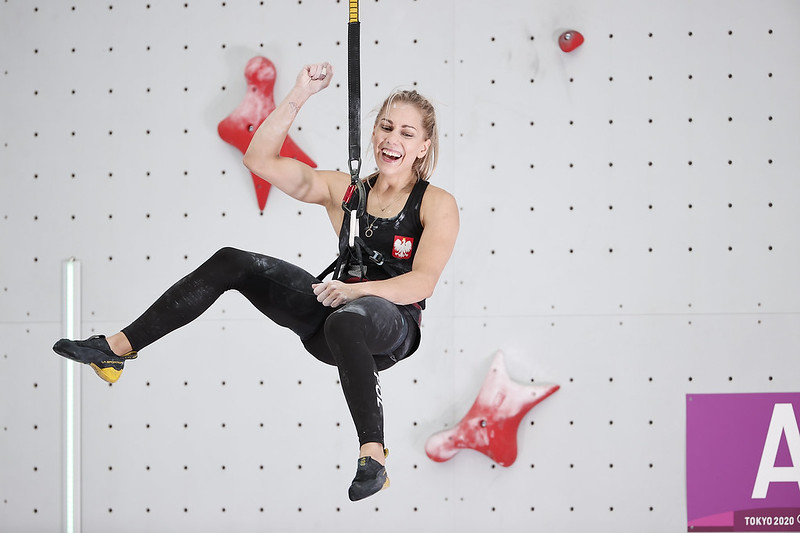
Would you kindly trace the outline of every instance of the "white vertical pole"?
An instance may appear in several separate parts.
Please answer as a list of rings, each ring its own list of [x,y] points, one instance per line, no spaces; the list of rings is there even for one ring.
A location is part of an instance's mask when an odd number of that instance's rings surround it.
[[[81,417],[80,419],[81,377],[79,364],[64,358],[63,363],[64,391],[63,413],[64,473],[64,494],[63,533],[78,533],[81,529],[80,500]],[[79,339],[81,327],[81,289],[80,262],[73,257],[62,262],[62,292],[63,296],[62,333],[64,338]]]

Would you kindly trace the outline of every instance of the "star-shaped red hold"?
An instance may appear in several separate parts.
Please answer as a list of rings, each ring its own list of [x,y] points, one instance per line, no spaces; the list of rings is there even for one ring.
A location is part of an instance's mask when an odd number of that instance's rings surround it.
[[[275,102],[273,94],[276,75],[276,70],[274,65],[268,58],[257,56],[248,61],[245,70],[245,77],[247,81],[247,90],[245,96],[237,108],[218,124],[218,133],[223,140],[239,149],[244,155],[256,130],[264,120],[275,108]],[[315,168],[315,163],[287,136],[280,152],[281,156],[295,158]],[[259,209],[264,210],[271,186],[268,182],[251,173],[256,192]]]
[[[470,410],[455,427],[432,435],[426,443],[425,449],[428,456],[433,460],[439,462],[447,461],[457,454],[461,449],[468,448],[481,452],[502,466],[510,466],[516,460],[518,448],[517,443],[517,433],[520,422],[530,409],[560,388],[557,384],[523,385],[513,382],[506,371],[503,352],[497,351],[480,391]]]

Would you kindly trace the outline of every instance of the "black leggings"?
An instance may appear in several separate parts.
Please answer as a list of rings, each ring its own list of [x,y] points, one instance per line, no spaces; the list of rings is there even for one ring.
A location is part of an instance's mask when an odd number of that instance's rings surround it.
[[[360,443],[375,442],[383,443],[383,413],[378,373],[411,354],[419,342],[419,328],[411,316],[402,308],[382,298],[371,296],[363,297],[336,308],[327,307],[318,302],[311,286],[320,281],[301,268],[276,258],[224,247],[194,271],[173,285],[134,322],[122,330],[137,352],[170,332],[191,322],[212,305],[226,290],[238,290],[261,312],[279,325],[289,328],[299,336],[308,352],[321,361],[337,367],[343,391],[355,425]]]

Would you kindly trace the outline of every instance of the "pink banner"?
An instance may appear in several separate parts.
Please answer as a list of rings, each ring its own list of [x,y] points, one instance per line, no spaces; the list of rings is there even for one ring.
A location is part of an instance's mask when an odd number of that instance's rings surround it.
[[[800,393],[766,393],[762,394],[695,394],[686,396],[687,422],[687,500],[688,532],[726,531],[800,531],[800,432],[797,421],[800,417]]]

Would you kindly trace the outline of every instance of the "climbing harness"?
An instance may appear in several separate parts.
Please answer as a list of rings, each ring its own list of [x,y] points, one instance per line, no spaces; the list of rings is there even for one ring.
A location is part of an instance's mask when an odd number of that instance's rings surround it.
[[[366,213],[366,196],[363,183],[360,179],[361,156],[360,127],[361,104],[360,91],[360,29],[358,0],[350,0],[349,5],[348,38],[348,94],[349,138],[349,166],[351,178],[351,183],[344,196],[342,206],[345,211],[351,211],[349,204],[354,192],[358,192],[357,201],[356,220]],[[350,246],[354,246],[351,241]]]
[[[355,257],[362,279],[365,272],[364,265],[364,256],[384,269],[391,277],[396,273],[384,263],[383,255],[369,247],[359,235],[359,221],[366,213],[366,204],[367,196],[364,183],[360,178],[361,160],[361,148],[360,133],[361,123],[360,72],[360,26],[358,0],[349,0],[348,37],[348,99],[349,121],[349,166],[351,182],[345,193],[342,203],[342,209],[349,214],[349,237],[346,244],[340,241],[340,248],[338,258],[317,277],[321,280],[329,274],[333,272],[333,279],[340,279],[351,255]]]

